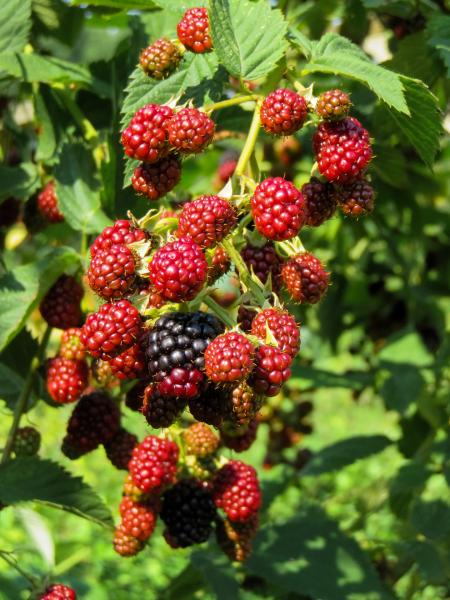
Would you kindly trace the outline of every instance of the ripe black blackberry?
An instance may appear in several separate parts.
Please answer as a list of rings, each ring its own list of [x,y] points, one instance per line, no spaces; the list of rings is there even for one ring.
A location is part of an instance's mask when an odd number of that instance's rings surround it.
[[[213,315],[199,311],[191,313],[172,312],[160,317],[147,335],[144,343],[150,378],[157,382],[162,382],[168,377],[174,368],[203,370],[204,366],[203,354],[209,343],[223,331],[223,324]]]
[[[179,482],[163,494],[160,517],[166,526],[164,534],[167,542],[173,547],[186,547],[204,542],[208,539],[212,531],[212,526],[216,516],[216,509],[210,493],[201,483],[194,479],[187,479]]]
[[[208,381],[197,397],[189,400],[189,409],[192,415],[197,421],[212,425],[218,428],[228,415],[229,411],[229,393],[224,387],[216,385]]]
[[[175,420],[179,417],[186,405],[186,400],[162,394],[158,389],[157,384],[151,384],[146,387],[144,391],[144,399],[141,411],[149,424],[154,428],[168,427],[173,424]]]
[[[67,434],[63,441],[62,451],[67,457],[72,459],[87,453],[95,449],[101,444],[109,442],[116,434],[120,425],[120,412],[113,400],[104,391],[96,391],[83,395],[75,407],[67,425]]]

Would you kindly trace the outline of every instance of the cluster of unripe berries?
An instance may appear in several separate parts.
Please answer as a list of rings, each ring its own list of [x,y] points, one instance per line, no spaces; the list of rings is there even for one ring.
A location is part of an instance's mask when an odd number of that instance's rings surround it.
[[[240,461],[231,460],[219,466],[216,455],[220,441],[209,427],[199,422],[185,430],[180,440],[189,459],[202,460],[203,467],[186,460],[181,463],[179,447],[175,441],[150,435],[134,448],[128,467],[129,471],[123,486],[123,497],[119,507],[121,520],[115,531],[114,548],[121,556],[133,556],[142,550],[153,532],[159,516],[164,524],[163,537],[172,548],[184,548],[207,541],[214,529],[219,545],[231,560],[245,561],[251,550],[251,542],[258,529],[258,515],[261,504],[261,494],[256,473],[252,467]]]

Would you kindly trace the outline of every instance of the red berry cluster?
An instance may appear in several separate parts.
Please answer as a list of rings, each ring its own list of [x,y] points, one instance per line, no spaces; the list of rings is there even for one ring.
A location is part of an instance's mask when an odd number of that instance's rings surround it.
[[[64,216],[60,211],[58,205],[58,200],[56,194],[54,181],[50,181],[39,194],[37,200],[37,207],[39,212],[45,221],[49,223],[56,223],[64,221]]]

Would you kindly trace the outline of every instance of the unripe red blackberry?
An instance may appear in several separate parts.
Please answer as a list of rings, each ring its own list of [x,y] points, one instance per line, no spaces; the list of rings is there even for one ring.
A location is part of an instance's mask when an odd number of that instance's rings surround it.
[[[163,495],[160,517],[166,526],[164,535],[169,544],[173,547],[186,547],[205,542],[211,534],[213,522],[216,516],[216,510],[210,493],[201,483],[194,479],[186,479],[177,483]]]
[[[209,345],[205,351],[204,357],[205,361],[205,369],[207,377],[215,383],[225,383],[237,381],[244,379],[249,375],[254,366],[253,359],[254,361],[255,350],[252,344],[244,335],[237,332],[229,332],[215,338]]]
[[[174,483],[176,474],[179,455],[179,448],[175,442],[150,435],[145,438],[133,451],[132,458],[129,464],[129,471],[133,481],[139,489],[146,493],[152,492],[159,493]]]
[[[329,90],[323,93],[318,97],[315,111],[323,120],[338,120],[347,116],[352,104],[349,95],[341,90],[337,89]]]
[[[103,304],[96,313],[89,314],[82,328],[81,341],[92,356],[106,360],[113,358],[133,346],[139,338],[141,333],[141,322],[139,312],[128,300],[121,300],[117,302]]]
[[[169,192],[179,183],[181,176],[181,163],[178,157],[173,154],[169,154],[168,156],[153,164],[142,163],[136,168],[131,178],[131,184],[136,192],[145,196],[151,200],[157,200],[165,195]]]
[[[206,52],[212,48],[212,42],[209,31],[209,23],[208,12],[206,8],[199,7],[186,10],[181,20],[177,26],[177,32],[178,38],[186,48],[196,53],[202,53]]]
[[[223,161],[219,166],[218,171],[218,178],[221,184],[225,184],[233,175],[237,166],[238,160],[234,158],[229,158]]]
[[[145,374],[146,364],[144,352],[140,343],[138,342],[117,356],[109,360],[109,364],[113,375],[119,379],[124,380],[128,380],[137,379]]]
[[[156,163],[169,153],[168,136],[166,126],[167,121],[173,116],[173,110],[168,106],[153,104],[148,104],[137,111],[131,120],[129,125],[122,133],[121,141],[125,151],[125,154],[131,158],[150,163]]]
[[[155,496],[151,494],[147,494],[141,491],[134,483],[130,474],[128,473],[125,479],[123,486],[123,496],[125,496],[136,502],[145,503],[155,497]]]
[[[364,177],[342,186],[337,191],[337,199],[342,212],[348,216],[355,217],[363,216],[372,212],[374,208],[375,193],[373,188]]]
[[[104,444],[106,455],[112,465],[118,469],[127,470],[129,461],[131,460],[132,452],[138,442],[137,437],[121,427],[116,433],[113,438]]]
[[[172,395],[165,395],[160,392],[157,384],[150,384],[145,388],[141,410],[148,423],[154,428],[166,428],[173,424],[180,415],[186,405],[186,400]]]
[[[273,346],[263,345],[257,348],[255,357],[256,365],[249,381],[249,383],[257,393],[267,396],[274,396],[279,393],[282,385],[291,375],[291,369],[292,357]]]
[[[155,252],[149,266],[150,280],[160,294],[165,298],[174,302],[188,301],[193,299],[203,286],[206,280],[208,265],[203,253],[198,245],[190,237],[183,237],[176,241],[168,243]]]
[[[219,439],[208,425],[201,423],[196,423],[189,426],[183,433],[187,453],[200,458],[204,458],[215,453],[219,445]]]
[[[88,366],[85,360],[80,361],[67,359],[60,357],[55,357],[47,362],[46,380],[48,393],[55,402],[59,404],[71,403],[77,401],[88,384],[89,371]]]
[[[60,357],[72,360],[84,360],[86,352],[84,346],[82,345],[80,337],[81,333],[81,328],[74,327],[63,331],[60,341],[59,355]]]
[[[224,248],[219,245],[214,250],[211,259],[210,264],[208,269],[207,280],[208,285],[212,285],[214,283],[229,271],[231,267],[231,260],[228,254]]]
[[[118,431],[120,426],[120,413],[118,408],[109,395],[101,391],[95,391],[88,394],[83,395],[76,405],[68,422],[66,441],[67,446],[79,452],[79,455],[85,454],[95,449],[102,444],[105,444],[112,440]]]
[[[169,143],[178,151],[184,154],[194,154],[202,152],[211,142],[213,138],[215,130],[215,123],[207,114],[195,108],[186,108],[182,109],[167,121],[166,126],[168,134]]]
[[[219,546],[224,553],[231,561],[244,562],[250,556],[252,549],[252,541],[258,531],[259,525],[259,516],[256,514],[246,522],[242,523],[233,522],[228,519],[218,519],[216,522],[216,538]]]
[[[41,442],[41,434],[34,428],[29,426],[18,428],[14,441],[12,449],[16,456],[17,457],[35,456],[39,450]]]
[[[261,122],[266,132],[273,135],[281,135],[285,136],[293,134],[303,126],[307,116],[307,104],[305,98],[292,90],[280,88],[269,94],[264,100],[261,107],[260,116]]]
[[[99,250],[92,259],[87,274],[89,285],[93,291],[106,300],[121,298],[129,294],[132,290],[135,280],[135,260],[132,252],[126,245],[115,245],[106,250]]]
[[[222,509],[231,521],[236,522],[246,522],[253,518],[259,511],[261,504],[261,493],[257,476],[255,469],[251,466],[239,461],[232,460],[227,463],[216,472],[213,482],[213,498],[217,507]]]
[[[235,386],[229,393],[226,419],[238,427],[247,426],[259,410],[262,400],[262,396],[258,396],[252,388],[244,381]]]
[[[177,45],[166,38],[160,38],[146,48],[141,51],[139,61],[140,66],[145,73],[155,79],[161,80],[168,76],[178,65],[182,57],[182,55]]]
[[[184,205],[180,214],[177,235],[190,237],[202,248],[210,248],[223,240],[237,224],[237,213],[235,208],[226,200],[217,196],[201,196],[201,197]]]
[[[83,296],[83,289],[73,276],[61,275],[58,279],[48,291],[41,302],[40,307],[40,311],[43,318],[49,326],[61,329],[66,329],[79,326],[81,319],[81,310],[80,303]]]
[[[257,230],[268,239],[279,241],[290,239],[298,234],[305,220],[305,203],[301,192],[290,182],[280,177],[264,179],[256,188],[251,200],[251,211]]]
[[[260,247],[254,246],[248,243],[241,251],[242,257],[248,268],[254,272],[261,282],[265,284],[270,274],[272,283],[272,289],[277,292],[281,286],[281,271],[282,259],[278,256],[272,243],[268,242]]]
[[[141,503],[135,502],[128,497],[124,497],[121,502],[119,507],[119,511],[122,518],[121,525],[124,532],[142,542],[146,542],[151,536],[156,526],[158,510],[158,502]]]
[[[282,278],[285,286],[292,300],[299,303],[308,303],[313,304],[318,302],[326,292],[329,282],[329,276],[320,260],[309,253],[303,252],[291,258],[283,265],[282,272]]]
[[[189,409],[192,415],[197,421],[209,424],[215,427],[219,427],[228,414],[228,393],[223,387],[215,385],[208,381],[197,397],[189,400]]]
[[[260,311],[254,318],[252,324],[251,333],[262,341],[266,340],[268,327],[277,342],[279,350],[288,354],[293,358],[296,356],[300,349],[300,329],[296,322],[294,317],[288,312],[277,308],[270,308]]]
[[[332,186],[328,183],[321,183],[318,179],[313,177],[309,182],[303,185],[301,189],[305,202],[306,216],[305,221],[305,225],[316,227],[332,217],[336,209],[337,204],[336,195]]]
[[[54,182],[50,181],[38,195],[37,206],[40,213],[45,220],[50,223],[64,222],[64,215],[59,211]]]
[[[77,600],[77,596],[75,591],[71,588],[65,585],[61,584],[50,584],[42,594],[40,594],[37,600]]]
[[[134,556],[142,550],[144,546],[144,542],[141,541],[134,537],[129,535],[124,528],[123,524],[120,524],[115,530],[113,544],[115,552],[124,557]]]
[[[339,121],[321,122],[313,138],[313,145],[320,173],[333,183],[346,183],[358,177],[372,159],[372,151],[368,132],[356,118],[348,117]]]
[[[157,385],[159,392],[164,395],[188,400],[188,399],[196,396],[199,392],[200,387],[204,380],[204,376],[201,371],[190,366],[191,367],[183,368],[176,367],[160,382]]]
[[[220,438],[223,445],[228,448],[240,453],[249,449],[256,439],[259,422],[254,418],[253,418],[248,425],[238,428],[232,425],[225,423],[220,430]]]
[[[93,258],[99,250],[107,250],[116,245],[126,245],[145,240],[149,237],[147,232],[134,226],[130,220],[119,220],[114,223],[114,225],[106,228],[96,238],[90,248],[91,257]]]

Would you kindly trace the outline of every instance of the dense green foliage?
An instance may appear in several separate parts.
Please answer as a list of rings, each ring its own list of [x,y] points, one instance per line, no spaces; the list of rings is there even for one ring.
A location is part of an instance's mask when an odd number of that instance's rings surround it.
[[[12,196],[21,199],[23,215],[49,175],[53,177],[64,222],[34,231],[27,217],[0,231],[3,247],[0,277],[0,446],[4,446],[18,398],[27,383],[44,324],[35,308],[60,273],[75,273],[85,267],[88,243],[107,225],[130,212],[141,218],[150,206],[129,187],[135,161],[123,159],[119,133],[137,109],[149,102],[192,101],[198,107],[217,102],[255,80],[261,95],[295,80],[317,92],[339,87],[351,93],[355,115],[372,134],[375,157],[369,171],[377,194],[375,212],[364,219],[333,218],[319,228],[302,230],[302,243],[328,265],[333,282],[321,305],[295,309],[302,326],[302,348],[278,408],[287,422],[299,399],[312,402],[312,433],[299,435],[294,446],[280,453],[275,464],[267,468],[268,423],[261,425],[256,444],[241,456],[259,469],[264,499],[261,528],[250,560],[235,568],[212,543],[189,550],[171,550],[159,535],[139,557],[125,560],[112,552],[111,523],[116,520],[123,475],[106,462],[102,449],[73,463],[61,454],[60,445],[71,408],[56,406],[49,397],[39,370],[31,381],[31,394],[23,424],[33,424],[43,436],[39,458],[15,459],[0,466],[0,501],[13,506],[0,512],[0,553],[34,578],[52,573],[51,579],[70,583],[84,600],[173,598],[357,600],[388,599],[434,600],[448,597],[448,554],[450,547],[448,400],[450,396],[450,258],[450,153],[449,120],[444,118],[450,94],[450,7],[446,1],[321,0],[317,1],[209,0],[214,51],[205,55],[185,54],[178,69],[166,80],[151,80],[136,66],[140,49],[163,35],[174,39],[177,23],[186,8],[209,3],[187,0],[3,0],[0,4],[0,64],[1,128],[0,203]],[[246,104],[214,112],[219,140],[199,157],[184,162],[182,182],[162,203],[215,191],[218,164],[225,152],[240,153],[253,117]],[[297,133],[296,158],[281,167],[278,143],[261,133],[253,164],[264,174],[288,171],[298,187],[308,180],[314,161],[308,128]],[[28,598],[30,584],[23,576],[0,559],[0,599]],[[137,414],[126,413],[125,426],[141,437],[149,431]],[[302,469],[294,457],[306,447],[313,455]],[[59,335],[51,334],[48,355],[56,350]],[[82,308],[92,311],[96,300],[87,295]],[[220,293],[234,291],[230,280]],[[21,157],[18,165],[10,157],[14,151]]]

